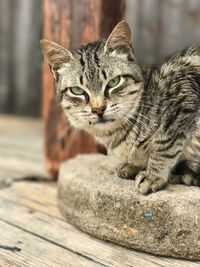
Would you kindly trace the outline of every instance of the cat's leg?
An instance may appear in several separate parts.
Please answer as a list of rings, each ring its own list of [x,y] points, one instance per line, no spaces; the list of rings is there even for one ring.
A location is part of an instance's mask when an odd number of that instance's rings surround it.
[[[146,170],[139,173],[136,177],[136,181],[135,183],[137,188],[140,193],[145,194],[158,191],[164,188],[168,183],[170,176],[171,172],[174,168],[179,160],[182,154],[183,146],[185,139],[184,135],[180,133],[174,133],[169,136],[162,134],[157,135],[153,144],[153,150],[151,151],[149,159]]]
[[[174,184],[183,184],[189,186],[200,186],[200,172],[196,170],[197,171],[193,171],[188,165],[189,162],[185,159],[180,161],[172,172],[170,176],[170,180],[169,183]],[[198,155],[197,158],[198,160]]]
[[[187,163],[188,169],[186,173],[186,174],[183,175],[182,181],[187,185],[191,185],[200,186],[200,127],[196,129],[196,130],[190,141],[188,141],[184,147],[183,152],[185,158]]]
[[[190,172],[191,173],[188,173],[184,174],[181,178],[181,182],[186,185],[189,186],[200,186],[200,174],[198,174]]]
[[[175,174],[170,175],[169,183],[172,184],[183,184],[189,186],[200,186],[200,180],[198,175],[198,177],[194,175],[190,172],[186,173],[182,175],[173,175]]]
[[[174,184],[183,184],[189,186],[200,186],[200,173],[195,173],[191,170],[189,168],[188,171],[182,175],[173,175],[172,173],[172,177],[171,175],[169,183]]]
[[[122,163],[117,167],[116,171],[118,176],[124,179],[135,179],[135,177],[139,172],[142,168],[139,166],[137,166],[131,163],[125,162],[123,163]]]

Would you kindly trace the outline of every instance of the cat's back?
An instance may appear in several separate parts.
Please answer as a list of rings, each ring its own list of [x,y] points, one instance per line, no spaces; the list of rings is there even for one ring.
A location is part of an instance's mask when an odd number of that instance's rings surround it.
[[[158,115],[165,124],[168,125],[169,118],[172,118],[172,121],[176,121],[177,117],[181,119],[185,116],[192,116],[193,119],[198,116],[199,118],[200,102],[200,46],[196,46],[194,45],[180,52],[173,55],[159,68],[155,72],[152,79],[151,88],[151,94],[155,96],[152,99],[156,105],[163,108],[159,110]]]
[[[176,62],[176,60],[179,65],[180,63],[182,67],[185,67],[186,71],[188,68],[190,71],[193,66],[194,70],[194,74],[196,74],[195,71],[200,72],[200,46],[194,45],[185,49],[177,55],[174,60],[172,57],[172,62]]]
[[[199,57],[200,55],[200,46],[196,45],[192,45],[194,46],[191,46],[185,49],[181,52],[180,53],[179,55],[183,57],[188,56],[188,57],[191,56],[191,57],[195,56]]]
[[[171,72],[171,74],[188,74],[187,71],[191,74],[196,74],[200,72],[200,46],[196,45],[192,45],[194,46],[191,46],[178,53],[174,53],[173,55],[169,57],[166,63],[161,66],[161,74],[166,74],[169,72]],[[193,72],[191,73],[191,71],[193,68]]]
[[[183,90],[186,95],[191,93],[198,94],[200,99],[200,46],[196,45],[192,45],[194,46],[189,47],[178,53],[173,54],[160,68],[155,76],[155,80],[163,92],[174,92],[176,97],[179,93],[183,93]]]

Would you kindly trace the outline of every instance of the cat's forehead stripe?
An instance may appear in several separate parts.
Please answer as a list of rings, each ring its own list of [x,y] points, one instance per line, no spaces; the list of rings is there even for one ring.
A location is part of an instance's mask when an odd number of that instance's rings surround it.
[[[107,79],[107,75],[104,69],[102,70],[102,74],[105,80]]]
[[[100,42],[96,42],[98,43],[91,44],[85,45],[87,46],[81,48],[78,50],[77,51],[80,56],[81,65],[83,66],[83,75],[89,83],[91,81],[99,80],[100,77],[99,76],[101,66],[100,65],[100,60],[97,53],[99,49],[100,45]],[[80,78],[80,80],[83,80],[83,78]]]

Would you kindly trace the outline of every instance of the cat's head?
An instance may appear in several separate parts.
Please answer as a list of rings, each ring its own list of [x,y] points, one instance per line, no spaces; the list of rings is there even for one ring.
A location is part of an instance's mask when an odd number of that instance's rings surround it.
[[[71,52],[57,44],[47,40],[41,40],[40,45],[42,51],[48,61],[50,68],[55,80],[56,89],[61,101],[63,109],[70,121],[74,126],[86,130],[96,136],[110,133],[128,122],[128,115],[132,114],[135,110],[143,87],[143,78],[139,67],[135,60],[131,43],[131,31],[128,25],[125,21],[121,21],[113,30],[107,40],[101,40],[84,46]]]

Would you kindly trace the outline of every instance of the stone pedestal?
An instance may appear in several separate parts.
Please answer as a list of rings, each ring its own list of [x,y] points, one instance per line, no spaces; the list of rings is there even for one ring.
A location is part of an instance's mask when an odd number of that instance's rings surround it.
[[[189,187],[182,185],[171,185],[165,190],[145,196],[138,194],[134,186],[134,181],[120,179],[115,173],[115,167],[118,162],[114,157],[94,154],[95,155],[81,155],[74,159],[63,163],[60,169],[58,199],[59,207],[66,220],[70,222],[82,230],[96,237],[106,240],[131,248],[155,254],[190,259],[200,259],[200,188],[196,187]]]

